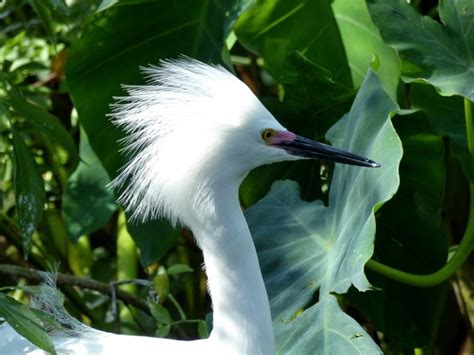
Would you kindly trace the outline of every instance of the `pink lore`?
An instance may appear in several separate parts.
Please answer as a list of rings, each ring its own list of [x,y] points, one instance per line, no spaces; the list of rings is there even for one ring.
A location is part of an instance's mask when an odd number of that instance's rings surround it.
[[[271,139],[271,143],[273,144],[277,144],[283,142],[289,142],[293,141],[296,137],[297,136],[293,133],[289,131],[280,131]]]

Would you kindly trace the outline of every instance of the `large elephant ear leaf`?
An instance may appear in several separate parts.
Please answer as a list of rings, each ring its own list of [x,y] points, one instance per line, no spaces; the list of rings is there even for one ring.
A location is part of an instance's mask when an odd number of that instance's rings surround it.
[[[439,14],[442,24],[427,16],[421,16],[406,0],[368,0],[368,8],[374,22],[379,29],[385,42],[397,50],[402,62],[402,72],[404,80],[409,82],[423,79],[436,87],[443,96],[460,95],[474,101],[474,33],[472,29],[474,20],[474,4],[473,0],[440,1]]]
[[[376,75],[370,70],[349,112],[331,128],[326,135],[333,145],[352,152],[369,157],[382,164],[382,168],[374,169],[343,165],[337,165],[332,180],[328,208],[320,201],[308,203],[300,199],[297,183],[287,181],[275,183],[266,197],[245,212],[255,241],[271,305],[278,348],[281,353],[316,353],[320,354],[341,353],[380,353],[379,349],[362,328],[339,308],[332,293],[345,293],[352,284],[360,290],[369,290],[370,285],[364,274],[364,265],[372,255],[375,230],[374,208],[392,197],[399,185],[398,167],[402,154],[401,143],[390,121],[391,115],[397,111],[397,105],[385,91]],[[305,309],[318,289],[320,302]],[[308,324],[318,324],[314,331],[318,334],[310,334]]]

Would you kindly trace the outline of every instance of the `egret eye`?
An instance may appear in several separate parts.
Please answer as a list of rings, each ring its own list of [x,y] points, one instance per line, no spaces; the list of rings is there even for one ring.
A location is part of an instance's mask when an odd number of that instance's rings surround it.
[[[267,141],[271,138],[275,136],[276,133],[275,130],[271,129],[266,129],[262,132],[261,136],[263,140]]]

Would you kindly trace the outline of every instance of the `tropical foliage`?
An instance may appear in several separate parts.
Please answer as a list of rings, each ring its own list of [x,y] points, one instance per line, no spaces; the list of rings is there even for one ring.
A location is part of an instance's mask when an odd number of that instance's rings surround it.
[[[120,84],[144,84],[139,67],[184,55],[227,67],[249,86],[275,116],[291,131],[367,156],[382,164],[381,169],[363,169],[311,161],[290,162],[261,167],[250,173],[239,190],[241,202],[254,237],[271,304],[278,352],[311,354],[435,352],[442,353],[472,352],[472,323],[474,319],[473,264],[468,257],[474,245],[474,138],[471,103],[474,98],[474,3],[470,0],[366,0],[167,0],[9,0],[0,4],[0,66],[0,287],[0,316],[34,344],[54,354],[54,347],[45,328],[62,326],[47,314],[26,305],[45,276],[37,271],[58,271],[56,279],[68,312],[86,324],[109,331],[182,339],[207,338],[213,322],[200,253],[189,230],[157,220],[144,224],[130,224],[107,185],[125,162],[118,142],[123,135],[107,118],[113,98],[124,94]]]

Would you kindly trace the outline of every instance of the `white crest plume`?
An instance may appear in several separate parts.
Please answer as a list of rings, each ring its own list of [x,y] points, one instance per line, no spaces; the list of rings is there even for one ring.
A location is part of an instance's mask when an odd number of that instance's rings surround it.
[[[266,111],[246,85],[221,66],[210,66],[193,59],[183,58],[176,60],[161,61],[159,66],[141,68],[147,79],[147,86],[124,86],[129,96],[116,98],[117,102],[113,106],[112,121],[126,132],[127,136],[121,142],[130,160],[110,186],[120,193],[118,200],[130,214],[130,218],[142,221],[163,216],[169,218],[173,224],[182,217],[177,214],[182,208],[183,199],[189,199],[201,186],[192,186],[186,191],[185,187],[198,177],[199,171],[205,169],[212,146],[218,147],[227,132],[233,127],[242,125],[242,121],[253,116],[244,113],[260,108]],[[207,172],[204,176],[212,176]]]

